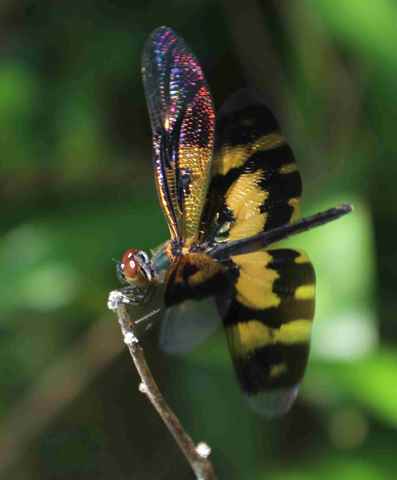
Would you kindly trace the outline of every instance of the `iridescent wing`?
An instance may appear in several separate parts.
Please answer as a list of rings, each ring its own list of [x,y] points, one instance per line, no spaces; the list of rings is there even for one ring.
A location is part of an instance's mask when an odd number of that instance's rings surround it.
[[[304,374],[308,358],[312,323],[314,315],[315,275],[312,265],[304,253],[289,249],[276,249],[259,251],[234,257],[233,261],[238,268],[238,273],[235,279],[235,289],[229,306],[223,318],[229,348],[239,383],[251,406],[258,412],[269,417],[278,416],[288,411],[298,393],[298,386]]]
[[[146,43],[143,54],[142,71],[145,93],[152,127],[155,180],[159,199],[168,223],[172,239],[193,239],[197,237],[203,205],[207,194],[213,149],[215,120],[214,108],[207,84],[200,64],[183,40],[168,27],[160,27],[153,32]]]

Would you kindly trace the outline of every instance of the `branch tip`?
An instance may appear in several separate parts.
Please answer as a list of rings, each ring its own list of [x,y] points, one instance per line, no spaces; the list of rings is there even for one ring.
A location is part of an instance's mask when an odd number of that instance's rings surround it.
[[[204,442],[200,442],[196,447],[196,451],[200,457],[207,459],[211,453],[211,449],[209,445]]]
[[[139,386],[138,388],[140,392],[146,394],[148,393],[148,389],[145,383],[144,382],[140,382]]]
[[[124,334],[124,338],[123,339],[124,343],[128,346],[133,346],[133,345],[138,343],[138,339],[137,338],[133,333],[129,331]]]

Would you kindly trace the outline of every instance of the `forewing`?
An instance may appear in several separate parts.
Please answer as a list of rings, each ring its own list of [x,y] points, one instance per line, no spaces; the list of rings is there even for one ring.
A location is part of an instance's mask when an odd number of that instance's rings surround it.
[[[242,390],[255,410],[268,417],[281,415],[289,409],[295,398],[307,364],[312,323],[314,314],[315,276],[312,264],[304,253],[289,249],[275,249],[236,256],[232,258],[238,270],[231,302],[223,318],[229,347],[236,373]]]
[[[169,225],[172,239],[186,239],[197,236],[203,205],[207,194],[214,139],[215,115],[212,101],[202,69],[198,61],[182,39],[169,28],[161,27],[154,31],[146,43],[143,54],[142,69],[144,88],[152,127],[154,168],[156,186],[161,205]]]
[[[278,123],[268,108],[249,90],[241,90],[232,96],[225,104],[218,115],[216,129],[216,140],[211,182],[208,197],[207,207],[201,228],[203,240],[214,239],[219,241],[238,240],[279,226],[294,220],[299,216],[299,204],[302,188],[300,175],[297,169],[292,151],[281,132]]]

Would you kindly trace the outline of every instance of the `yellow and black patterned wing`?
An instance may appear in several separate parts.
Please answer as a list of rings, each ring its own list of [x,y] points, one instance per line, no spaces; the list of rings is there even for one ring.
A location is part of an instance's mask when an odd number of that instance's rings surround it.
[[[260,250],[259,251],[234,257],[233,261],[237,268],[237,275],[234,281],[234,293],[223,314],[223,319],[229,347],[238,380],[252,407],[260,413],[270,417],[283,414],[290,408],[297,394],[298,385],[303,377],[308,358],[312,322],[314,315],[315,275],[312,265],[304,253],[289,249]]]
[[[287,411],[296,396],[298,385],[303,376],[308,356],[311,327],[314,314],[314,289],[315,277],[313,268],[306,255],[287,249],[263,250],[232,256],[221,263],[227,264],[233,275],[234,288],[225,301],[222,313],[230,350],[239,382],[255,410],[269,416],[276,416]],[[212,245],[227,242],[236,242],[293,222],[298,218],[302,184],[292,151],[282,134],[278,124],[272,113],[249,90],[242,90],[228,100],[218,116],[216,130],[216,140],[212,176],[205,213],[201,227],[202,240]]]
[[[301,180],[292,151],[282,134],[275,118],[268,108],[260,102],[250,90],[241,90],[232,96],[225,104],[218,115],[216,127],[216,139],[211,182],[204,216],[201,227],[202,240],[223,242],[242,239],[296,220],[299,215],[299,202],[302,190]]]
[[[203,205],[207,194],[213,149],[215,122],[214,108],[207,84],[200,64],[183,40],[168,27],[160,27],[152,33],[145,45],[142,62],[142,71],[145,93],[151,122],[153,138],[153,156],[156,186],[160,202],[168,223],[172,240],[195,238],[198,232]]]

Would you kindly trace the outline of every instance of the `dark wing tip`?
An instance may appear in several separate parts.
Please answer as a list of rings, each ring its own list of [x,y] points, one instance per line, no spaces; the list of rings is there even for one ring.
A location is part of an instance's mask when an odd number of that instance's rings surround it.
[[[250,88],[242,88],[230,95],[222,106],[218,113],[219,118],[238,112],[246,108],[255,106],[259,106],[268,110],[271,115],[273,115],[269,108],[267,107],[266,103],[259,92],[254,89]]]
[[[292,406],[297,396],[299,388],[299,384],[292,387],[286,387],[274,389],[270,391],[257,393],[257,394],[246,395],[247,400],[251,408],[257,413],[268,419],[278,418],[286,414]]]
[[[227,100],[224,105],[225,109],[230,111],[239,110],[247,106],[259,104],[264,104],[264,103],[259,93],[255,90],[251,88],[241,88],[233,93]],[[221,111],[224,109],[222,107]]]
[[[217,114],[217,140],[218,146],[226,142],[231,143],[236,143],[238,138],[241,143],[252,142],[257,135],[265,135],[280,130],[279,122],[268,107],[259,93],[252,89],[248,88],[244,88],[237,91],[227,99]]]

